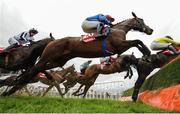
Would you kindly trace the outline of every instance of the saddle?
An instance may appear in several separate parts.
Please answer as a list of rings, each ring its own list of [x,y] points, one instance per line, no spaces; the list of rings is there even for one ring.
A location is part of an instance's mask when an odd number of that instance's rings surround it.
[[[0,47],[0,53],[2,53],[4,49],[3,47]]]
[[[7,53],[15,51],[17,48],[23,47],[23,45],[18,45],[14,47],[12,47],[10,46],[6,48],[0,48],[0,53]]]

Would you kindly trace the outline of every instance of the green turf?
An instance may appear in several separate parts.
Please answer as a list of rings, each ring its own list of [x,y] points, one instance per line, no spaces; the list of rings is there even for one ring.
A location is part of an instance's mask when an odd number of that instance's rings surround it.
[[[127,113],[139,113],[137,112],[145,113],[143,112],[149,113],[147,112],[156,113],[165,112],[169,112],[171,111],[167,111],[148,106],[140,102],[135,102],[137,103],[131,102],[123,102],[112,100],[108,100],[88,99],[81,99],[65,98],[63,99],[59,97],[37,97],[17,96],[12,96],[10,97],[0,97],[0,113],[59,113],[57,112],[62,113],[118,113],[122,112]]]

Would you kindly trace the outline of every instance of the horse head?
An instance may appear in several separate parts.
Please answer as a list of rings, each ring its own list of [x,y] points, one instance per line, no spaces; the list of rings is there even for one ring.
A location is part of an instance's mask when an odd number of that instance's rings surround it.
[[[119,29],[124,30],[127,34],[128,31],[132,29],[132,30],[136,30],[137,31],[146,33],[147,35],[151,35],[153,31],[153,29],[152,29],[148,26],[146,25],[143,19],[137,17],[135,13],[133,11],[132,14],[134,18],[128,19],[125,20],[114,25],[113,26],[114,29]]]
[[[136,66],[138,62],[138,59],[134,56],[133,52],[131,55],[118,55],[118,59],[121,60],[119,61],[123,63],[123,65],[127,66],[131,65],[135,65]],[[122,62],[122,61],[123,61],[124,62]]]
[[[68,71],[67,75],[69,76],[70,75],[74,75],[76,73],[75,70],[74,64],[66,68],[67,73]]]
[[[152,29],[144,23],[144,20],[140,18],[139,19],[133,11],[132,14],[134,18],[132,19],[133,21],[132,22],[132,26],[133,28],[131,29],[135,30],[146,33],[147,35],[151,35],[153,31],[153,29]]]

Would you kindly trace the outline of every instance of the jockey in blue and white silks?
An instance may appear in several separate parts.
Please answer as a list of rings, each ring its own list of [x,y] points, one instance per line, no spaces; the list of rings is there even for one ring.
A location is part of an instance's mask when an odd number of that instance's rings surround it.
[[[83,21],[82,26],[81,26],[84,32],[88,33],[97,32],[97,37],[105,36],[104,35],[102,32],[102,30],[104,26],[105,25],[112,26],[112,21],[113,23],[115,19],[109,15],[98,14],[94,16],[88,17]]]

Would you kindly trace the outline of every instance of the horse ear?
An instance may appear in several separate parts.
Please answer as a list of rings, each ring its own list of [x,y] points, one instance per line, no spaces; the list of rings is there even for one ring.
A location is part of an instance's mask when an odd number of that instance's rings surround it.
[[[54,40],[55,39],[52,35],[52,33],[50,33],[50,38]]]
[[[75,67],[74,64],[71,66]]]
[[[133,17],[136,18],[138,17],[136,15],[133,11],[132,13]]]

